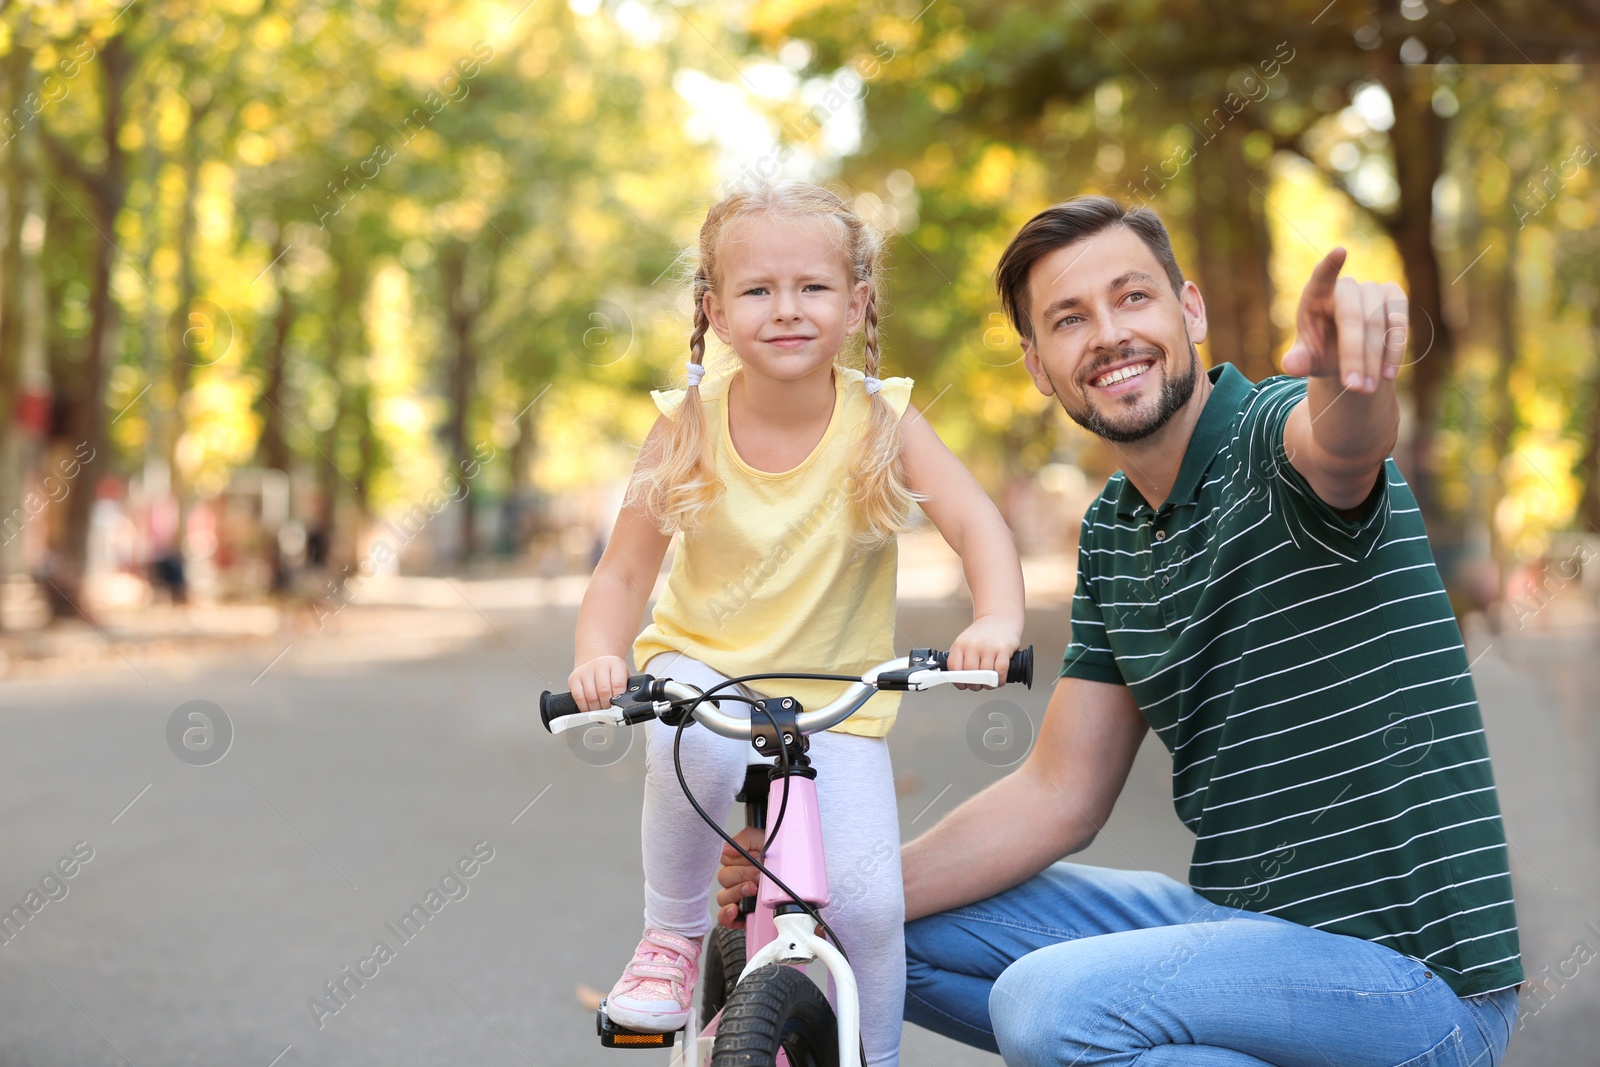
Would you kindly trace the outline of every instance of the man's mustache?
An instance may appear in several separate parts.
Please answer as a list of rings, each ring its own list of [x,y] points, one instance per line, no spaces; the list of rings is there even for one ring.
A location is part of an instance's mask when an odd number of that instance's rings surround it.
[[[1118,364],[1139,358],[1150,358],[1160,362],[1161,358],[1161,350],[1147,346],[1125,346],[1110,356],[1100,361],[1088,372],[1080,377],[1080,386],[1085,386]]]

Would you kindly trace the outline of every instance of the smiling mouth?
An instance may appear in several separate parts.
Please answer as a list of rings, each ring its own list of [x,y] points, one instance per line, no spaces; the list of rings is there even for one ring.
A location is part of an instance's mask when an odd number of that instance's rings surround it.
[[[1099,388],[1106,388],[1139,376],[1145,373],[1153,366],[1155,361],[1150,360],[1123,366],[1107,372],[1091,380],[1090,385]]]
[[[807,342],[813,339],[813,337],[797,335],[787,335],[767,339],[767,343],[774,344],[794,344]]]

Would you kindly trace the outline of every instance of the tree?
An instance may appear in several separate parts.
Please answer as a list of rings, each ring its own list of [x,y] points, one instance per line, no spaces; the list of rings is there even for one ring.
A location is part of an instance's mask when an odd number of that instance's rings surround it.
[[[0,411],[9,415],[0,421],[0,505],[0,535],[6,544],[0,548],[0,589],[4,588],[9,568],[10,544],[20,533],[20,518],[11,505],[22,493],[12,485],[20,470],[12,461],[16,426],[9,414],[18,410],[23,337],[23,314],[24,302],[22,233],[31,194],[32,170],[28,156],[31,140],[29,115],[14,112],[6,119],[22,118],[20,125],[4,124],[7,136],[3,170],[4,206],[3,233],[0,237]],[[0,4],[0,11],[7,19],[9,47],[0,62],[5,99],[25,107],[31,93],[33,53],[22,32],[27,14],[9,10],[7,4]],[[4,601],[0,596],[0,629],[5,628]]]
[[[1600,47],[1600,9],[1541,2],[1345,9],[1320,3],[1204,3],[1190,6],[1180,18],[1156,0],[1119,4],[1064,2],[1029,9],[958,2],[937,5],[907,23],[877,10],[830,2],[797,5],[775,2],[757,5],[750,18],[752,38],[769,49],[792,37],[812,43],[820,70],[859,61],[874,41],[891,40],[897,52],[866,100],[868,124],[897,142],[947,140],[952,126],[1015,143],[1039,145],[1066,109],[1081,106],[1108,85],[1131,86],[1129,126],[1165,127],[1176,110],[1162,100],[1198,100],[1205,118],[1174,140],[1194,162],[1156,188],[1198,206],[1190,218],[1205,286],[1227,280],[1218,303],[1223,336],[1246,353],[1258,347],[1241,331],[1243,321],[1261,321],[1265,248],[1253,199],[1265,190],[1254,178],[1262,147],[1299,152],[1393,238],[1403,262],[1414,319],[1430,328],[1413,331],[1413,367],[1408,383],[1417,415],[1410,454],[1399,457],[1412,479],[1435,542],[1452,554],[1463,539],[1462,517],[1440,506],[1434,458],[1443,389],[1453,373],[1455,345],[1444,308],[1445,285],[1435,245],[1434,190],[1443,172],[1450,120],[1436,104],[1442,71],[1452,64],[1592,61]],[[1368,82],[1381,86],[1394,112],[1375,155],[1394,189],[1391,203],[1377,201],[1352,186],[1315,146],[1321,127]],[[1271,87],[1258,108],[1245,77],[1272,83],[1280,67],[1287,87]],[[1174,158],[1166,151],[1133,160],[1134,190],[1148,167]],[[1206,190],[1222,191],[1233,211],[1217,211]],[[1081,189],[1076,183],[1060,182],[1051,200]],[[1041,156],[1047,163],[1077,170],[1067,158]]]
[[[83,161],[86,153],[46,126],[40,135],[55,170],[86,196],[88,210],[82,213],[101,240],[93,243],[88,278],[90,320],[80,363],[75,368],[58,362],[54,370],[61,421],[53,435],[71,452],[81,447],[96,459],[109,453],[104,398],[108,368],[120,349],[120,313],[111,289],[112,269],[120,253],[116,245],[117,221],[127,193],[127,155],[120,142],[127,93],[139,56],[127,39],[140,14],[132,11],[86,29],[90,39],[98,38],[94,65],[83,76],[93,79],[98,90],[98,123],[90,137],[102,162],[97,167]],[[51,579],[54,612],[58,615],[83,614],[82,601],[95,477],[90,474],[87,485],[65,497],[64,529],[55,579]]]

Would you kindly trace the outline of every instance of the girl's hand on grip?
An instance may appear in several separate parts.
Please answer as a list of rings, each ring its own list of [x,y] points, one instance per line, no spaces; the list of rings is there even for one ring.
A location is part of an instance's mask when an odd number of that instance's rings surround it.
[[[616,656],[600,656],[577,666],[569,677],[568,687],[582,711],[597,711],[609,708],[611,699],[626,690],[629,675],[625,660]]]
[[[994,670],[1003,684],[1008,670],[1010,657],[1020,647],[1021,635],[1014,626],[994,617],[979,617],[955,639],[950,648],[947,664],[948,670]],[[991,687],[958,683],[956,688],[964,690],[983,690]]]

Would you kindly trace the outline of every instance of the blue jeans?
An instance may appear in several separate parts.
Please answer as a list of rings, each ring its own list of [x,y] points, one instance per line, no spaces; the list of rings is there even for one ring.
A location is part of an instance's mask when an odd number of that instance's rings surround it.
[[[1014,890],[907,924],[907,1020],[967,1044],[1001,1053],[1008,1067],[1117,1065],[1211,1067],[1499,1067],[1518,1009],[1515,988],[1462,999],[1427,965],[1373,942],[1311,929],[1279,918],[1215,905],[1166,875],[1059,863]]]

